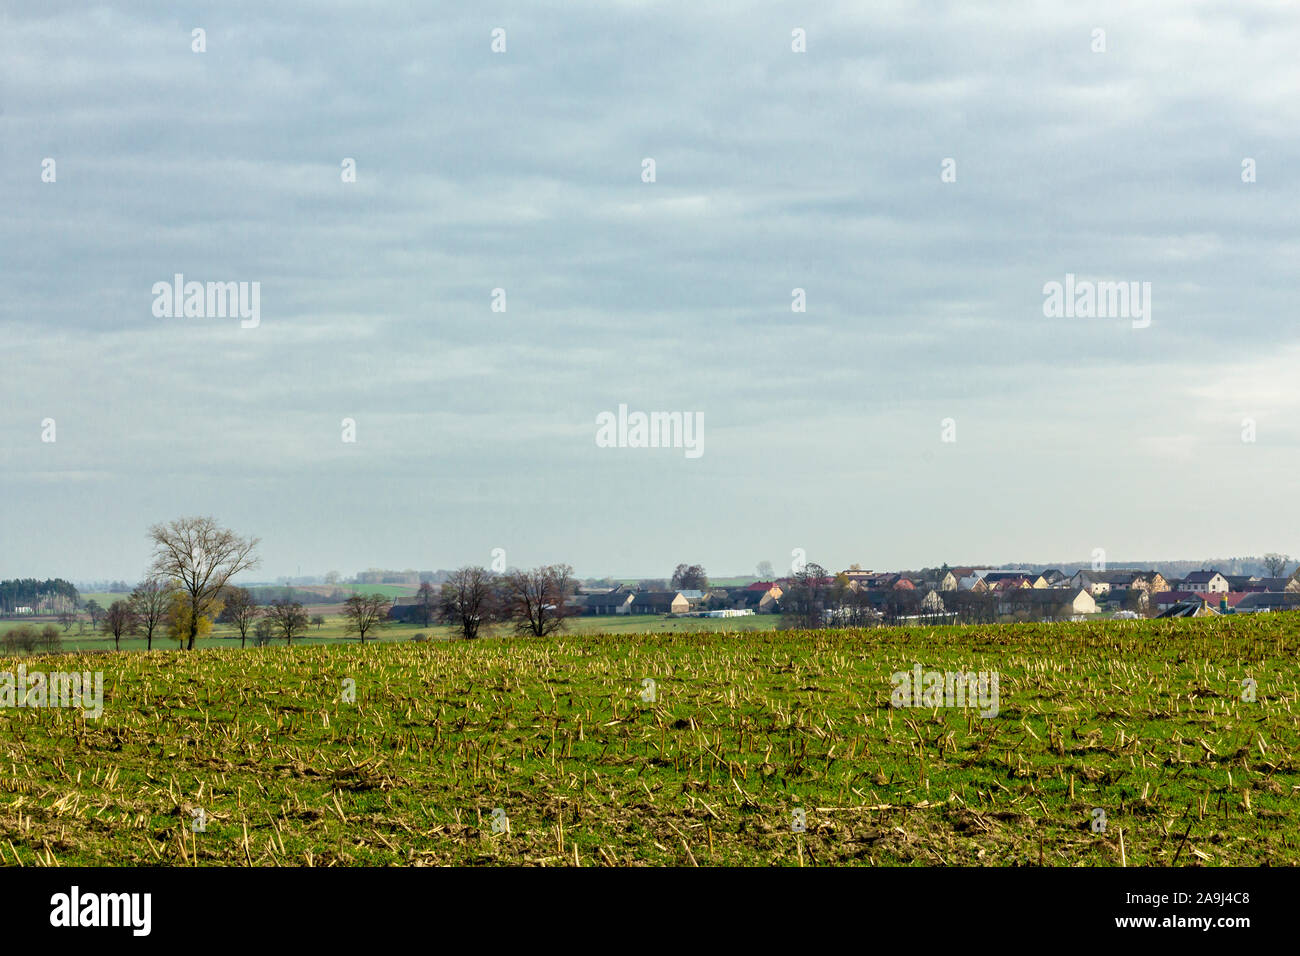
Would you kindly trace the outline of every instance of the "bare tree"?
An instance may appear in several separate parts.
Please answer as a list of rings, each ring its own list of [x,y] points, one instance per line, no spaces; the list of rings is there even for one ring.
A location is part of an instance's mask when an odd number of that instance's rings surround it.
[[[40,633],[40,643],[44,651],[51,653],[61,650],[61,636],[58,628],[50,624],[46,624],[42,629]]]
[[[258,647],[262,647],[269,644],[273,636],[273,627],[271,621],[262,615],[257,621],[254,627],[254,644]]]
[[[140,630],[144,631],[147,642],[147,650],[152,650],[152,638],[156,629],[164,625],[170,609],[173,592],[171,585],[164,579],[152,577],[139,584],[132,593],[129,600]]]
[[[465,639],[472,640],[477,637],[482,626],[492,621],[497,615],[499,595],[495,580],[489,571],[482,567],[463,567],[452,573],[450,579],[442,585],[441,599],[443,614],[447,621],[459,627]]]
[[[961,590],[945,593],[944,601],[949,610],[955,613],[959,624],[993,623],[996,619],[996,597],[990,593],[981,593],[968,590]]]
[[[241,571],[254,567],[258,560],[253,553],[259,539],[241,537],[217,524],[211,517],[186,517],[164,524],[154,525],[148,533],[155,546],[152,569],[154,573],[176,583],[177,587],[187,595],[191,609],[187,649],[193,649],[201,616],[210,616],[230,578]]]
[[[442,597],[429,581],[421,582],[415,598],[414,611],[414,618],[424,627],[429,627],[437,613]]]
[[[33,627],[26,625],[22,625],[8,631],[3,638],[6,650],[11,653],[19,649],[29,653],[35,649],[39,639],[39,635]]]
[[[120,650],[120,640],[123,634],[133,633],[136,628],[136,617],[129,601],[118,600],[113,602],[105,613],[103,627],[105,632],[113,636],[115,643],[115,649]]]
[[[237,629],[241,638],[241,648],[246,647],[246,641],[250,630],[262,613],[262,609],[250,591],[241,587],[228,587],[224,597],[225,605],[223,611],[223,617]]]
[[[1286,568],[1291,560],[1288,555],[1271,552],[1263,556],[1262,561],[1269,574],[1270,577],[1280,577],[1284,576]]]
[[[878,624],[883,616],[871,594],[867,589],[852,585],[844,575],[838,575],[830,588],[831,601],[834,606],[831,615],[837,625],[860,627]]]
[[[343,614],[347,624],[345,634],[357,633],[360,641],[364,643],[369,630],[383,627],[387,620],[391,601],[381,594],[353,595],[345,601]]]
[[[93,599],[85,603],[85,609],[90,619],[91,626],[92,630],[98,630],[105,613],[101,605]]]
[[[792,576],[789,586],[784,588],[781,602],[783,617],[782,626],[807,629],[825,627],[827,611],[832,602],[833,581],[829,578],[825,569],[818,564],[808,563],[803,569]]]
[[[76,616],[73,612],[65,610],[59,613],[57,618],[58,622],[63,628],[65,632],[69,630],[76,621]]]
[[[293,637],[306,630],[308,623],[308,616],[301,602],[291,600],[287,598],[279,598],[269,602],[264,614],[270,622],[273,630],[286,639],[286,643],[291,645]]]
[[[568,565],[548,565],[527,571],[519,570],[509,573],[505,578],[506,613],[514,620],[517,632],[543,636],[564,627],[565,603],[572,589],[572,568]]]

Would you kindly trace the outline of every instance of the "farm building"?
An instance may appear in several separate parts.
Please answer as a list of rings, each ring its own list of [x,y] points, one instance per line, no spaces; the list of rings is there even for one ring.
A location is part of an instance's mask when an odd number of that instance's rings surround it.
[[[748,610],[754,613],[775,613],[780,610],[779,595],[782,593],[778,587],[767,591],[754,591],[746,589],[740,589],[732,592],[729,596],[732,607],[738,609]]]
[[[613,614],[618,615],[626,615],[630,613],[630,609],[635,597],[633,592],[620,587],[598,594],[583,595],[583,612],[588,614],[599,615]]]
[[[679,591],[653,592],[634,592],[632,601],[629,606],[631,614],[684,614],[690,611],[690,604],[686,597]]]
[[[1237,604],[1235,609],[1239,613],[1251,613],[1269,611],[1295,610],[1300,609],[1300,593],[1292,592],[1254,592],[1246,594]]]
[[[1049,589],[1027,588],[1014,588],[1005,592],[999,599],[999,612],[1003,614],[1013,614],[1017,612],[1026,611],[1035,616],[1057,618],[1097,613],[1097,602],[1085,588],[1059,588]]]

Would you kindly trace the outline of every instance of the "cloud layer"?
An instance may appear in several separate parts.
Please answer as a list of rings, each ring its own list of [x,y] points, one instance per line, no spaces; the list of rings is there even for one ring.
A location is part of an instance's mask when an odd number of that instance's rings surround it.
[[[683,559],[732,574],[801,549],[823,564],[873,567],[1110,555],[1185,557],[1300,549],[1288,527],[1300,463],[1300,338],[1294,311],[1300,110],[1300,11],[1288,3],[1006,4],[997,16],[964,4],[618,4],[568,1],[545,4],[222,4],[43,5],[6,13],[0,34],[1,328],[8,346],[0,436],[5,503],[0,576],[135,577],[145,566],[150,522],[201,512],[263,538],[264,575],[485,563],[496,546],[516,565],[566,559],[584,573],[664,574]],[[261,282],[262,322],[153,317],[151,287],[179,272],[189,279]],[[1153,321],[1044,318],[1043,285],[1066,276],[1152,283]],[[618,408],[704,413],[706,453],[595,447],[595,416]],[[792,29],[806,30],[807,53],[791,52]],[[957,442],[940,442],[942,419],[955,419]],[[342,419],[357,421],[357,442],[341,442]],[[807,312],[791,312],[793,288],[806,290]],[[191,51],[193,28],[206,30],[206,53]],[[490,50],[495,27],[506,29],[506,53]],[[944,159],[956,160],[957,182],[940,181]],[[357,182],[342,182],[343,159],[356,160]],[[57,161],[57,181],[42,182],[43,159]],[[41,441],[45,418],[57,421],[57,442]],[[506,289],[507,311],[491,311],[495,288]],[[645,157],[656,160],[656,182],[641,181]],[[1242,182],[1244,159],[1255,160],[1257,182]]]

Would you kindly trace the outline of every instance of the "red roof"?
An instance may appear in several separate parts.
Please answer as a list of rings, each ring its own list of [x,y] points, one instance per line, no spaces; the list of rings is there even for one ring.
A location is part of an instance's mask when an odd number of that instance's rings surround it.
[[[1022,589],[1022,585],[1026,583],[1033,583],[1027,578],[1022,576],[1015,578],[1004,578],[995,582],[992,588],[996,591],[1000,591]]]

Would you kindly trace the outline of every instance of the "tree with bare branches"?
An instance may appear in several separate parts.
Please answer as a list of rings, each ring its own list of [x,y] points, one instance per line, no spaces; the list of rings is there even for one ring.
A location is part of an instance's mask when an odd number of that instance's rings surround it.
[[[443,616],[448,622],[460,628],[465,639],[472,640],[478,636],[481,627],[496,619],[498,608],[498,591],[496,579],[485,567],[463,567],[452,573],[450,579],[441,586],[441,601]]]
[[[566,602],[573,588],[572,567],[568,565],[550,565],[527,570],[519,570],[507,573],[504,584],[506,603],[505,612],[515,622],[516,631],[542,637],[564,627]]]
[[[280,598],[270,601],[265,610],[265,617],[269,620],[274,631],[286,638],[286,644],[291,645],[293,636],[300,634],[307,629],[309,621],[307,612],[301,602],[293,601],[288,598]]]
[[[1282,577],[1291,559],[1288,555],[1271,552],[1264,555],[1262,561],[1270,577]]]
[[[241,639],[241,648],[245,647],[250,630],[262,613],[262,609],[250,591],[241,587],[227,587],[222,617],[239,631]]]
[[[254,627],[254,643],[256,647],[264,647],[270,644],[273,637],[273,627],[271,621],[263,614],[257,621]]]
[[[347,623],[346,634],[358,633],[360,641],[364,643],[369,630],[381,628],[387,622],[389,609],[391,605],[389,599],[380,594],[358,594],[348,598],[344,603],[343,615]]]
[[[137,620],[138,628],[144,632],[147,640],[147,650],[152,650],[152,638],[156,629],[164,625],[168,616],[173,596],[173,588],[167,580],[156,577],[152,577],[139,584],[132,593],[129,600]]]
[[[434,619],[438,611],[441,601],[441,596],[430,582],[426,581],[421,583],[416,595],[414,616],[421,626],[428,627]]]
[[[824,567],[814,563],[808,563],[803,569],[793,574],[784,589],[781,601],[783,627],[802,629],[813,629],[827,626],[827,612],[832,604],[834,582]]]
[[[95,599],[89,599],[84,606],[90,620],[92,630],[98,630],[103,619],[105,612],[102,606]]]
[[[62,639],[58,628],[53,625],[47,624],[41,629],[39,640],[43,650],[50,654],[61,650],[61,645]]]
[[[136,628],[136,618],[129,601],[118,600],[113,602],[104,614],[103,628],[105,633],[113,636],[115,643],[115,650],[120,650],[120,639],[125,634],[133,633]]]
[[[187,650],[193,649],[201,617],[211,617],[230,578],[257,565],[258,560],[253,551],[259,542],[257,538],[245,538],[221,526],[211,517],[185,517],[163,524],[155,524],[148,533],[155,546],[152,572],[172,582],[187,596],[190,609]]]

